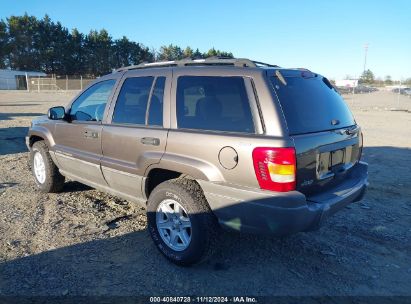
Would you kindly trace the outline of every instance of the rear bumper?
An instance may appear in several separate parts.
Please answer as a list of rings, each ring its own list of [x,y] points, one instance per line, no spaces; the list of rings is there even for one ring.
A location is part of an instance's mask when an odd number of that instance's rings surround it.
[[[330,216],[347,205],[362,200],[368,185],[368,164],[360,161],[351,171],[344,182],[333,189],[315,196],[308,197],[297,191],[281,193],[254,189],[236,187],[201,181],[199,182],[214,213],[223,227],[243,232],[285,235],[303,231],[315,230]]]

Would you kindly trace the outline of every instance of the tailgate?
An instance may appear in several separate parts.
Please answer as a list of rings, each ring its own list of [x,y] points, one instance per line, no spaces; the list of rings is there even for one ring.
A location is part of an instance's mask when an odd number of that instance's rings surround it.
[[[321,191],[322,192],[337,186],[345,180],[346,176],[358,162],[360,157],[362,145],[362,135],[359,127],[353,125],[353,127],[315,133],[296,135],[292,136],[295,144],[297,163],[297,182],[296,184],[297,190],[307,195],[313,195]]]
[[[287,125],[289,133],[295,144],[297,162],[296,183],[296,189],[308,196],[320,192],[325,192],[342,183],[351,169],[357,164],[360,157],[362,144],[361,131],[357,125],[346,103],[326,78],[318,74],[313,73],[307,70],[299,70],[279,69],[272,71],[268,71],[272,85],[282,109]]]

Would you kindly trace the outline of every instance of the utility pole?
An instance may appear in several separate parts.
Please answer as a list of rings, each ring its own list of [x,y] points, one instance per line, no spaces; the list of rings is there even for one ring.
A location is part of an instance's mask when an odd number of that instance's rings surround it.
[[[367,71],[366,70],[366,64],[367,58],[368,48],[369,44],[367,42],[364,46],[365,52],[364,63],[363,72]]]

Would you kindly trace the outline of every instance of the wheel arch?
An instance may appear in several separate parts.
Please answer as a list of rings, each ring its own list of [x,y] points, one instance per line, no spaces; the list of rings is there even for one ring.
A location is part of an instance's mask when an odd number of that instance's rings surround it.
[[[55,142],[54,141],[51,133],[48,129],[44,127],[39,126],[29,130],[28,136],[29,138],[29,143],[30,149],[36,141],[44,140],[47,145],[49,148],[53,146],[54,146]]]
[[[142,191],[146,198],[148,199],[148,198],[153,190],[157,186],[163,182],[184,176],[185,175],[181,172],[167,169],[159,167],[153,167],[147,172],[146,176],[142,185]]]
[[[173,155],[172,157],[164,155],[160,162],[152,165],[147,168],[142,186],[142,192],[147,199],[151,192],[156,186],[165,181],[181,177],[194,180],[199,180],[219,182],[223,182],[224,180],[223,176],[217,168],[211,164],[200,160],[188,158],[180,156],[177,157]]]

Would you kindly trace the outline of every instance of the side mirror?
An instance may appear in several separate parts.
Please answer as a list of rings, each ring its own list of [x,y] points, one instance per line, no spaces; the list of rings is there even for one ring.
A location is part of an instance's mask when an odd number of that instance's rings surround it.
[[[48,118],[52,120],[61,120],[65,119],[65,108],[62,106],[56,106],[58,107],[53,107],[48,110]]]

